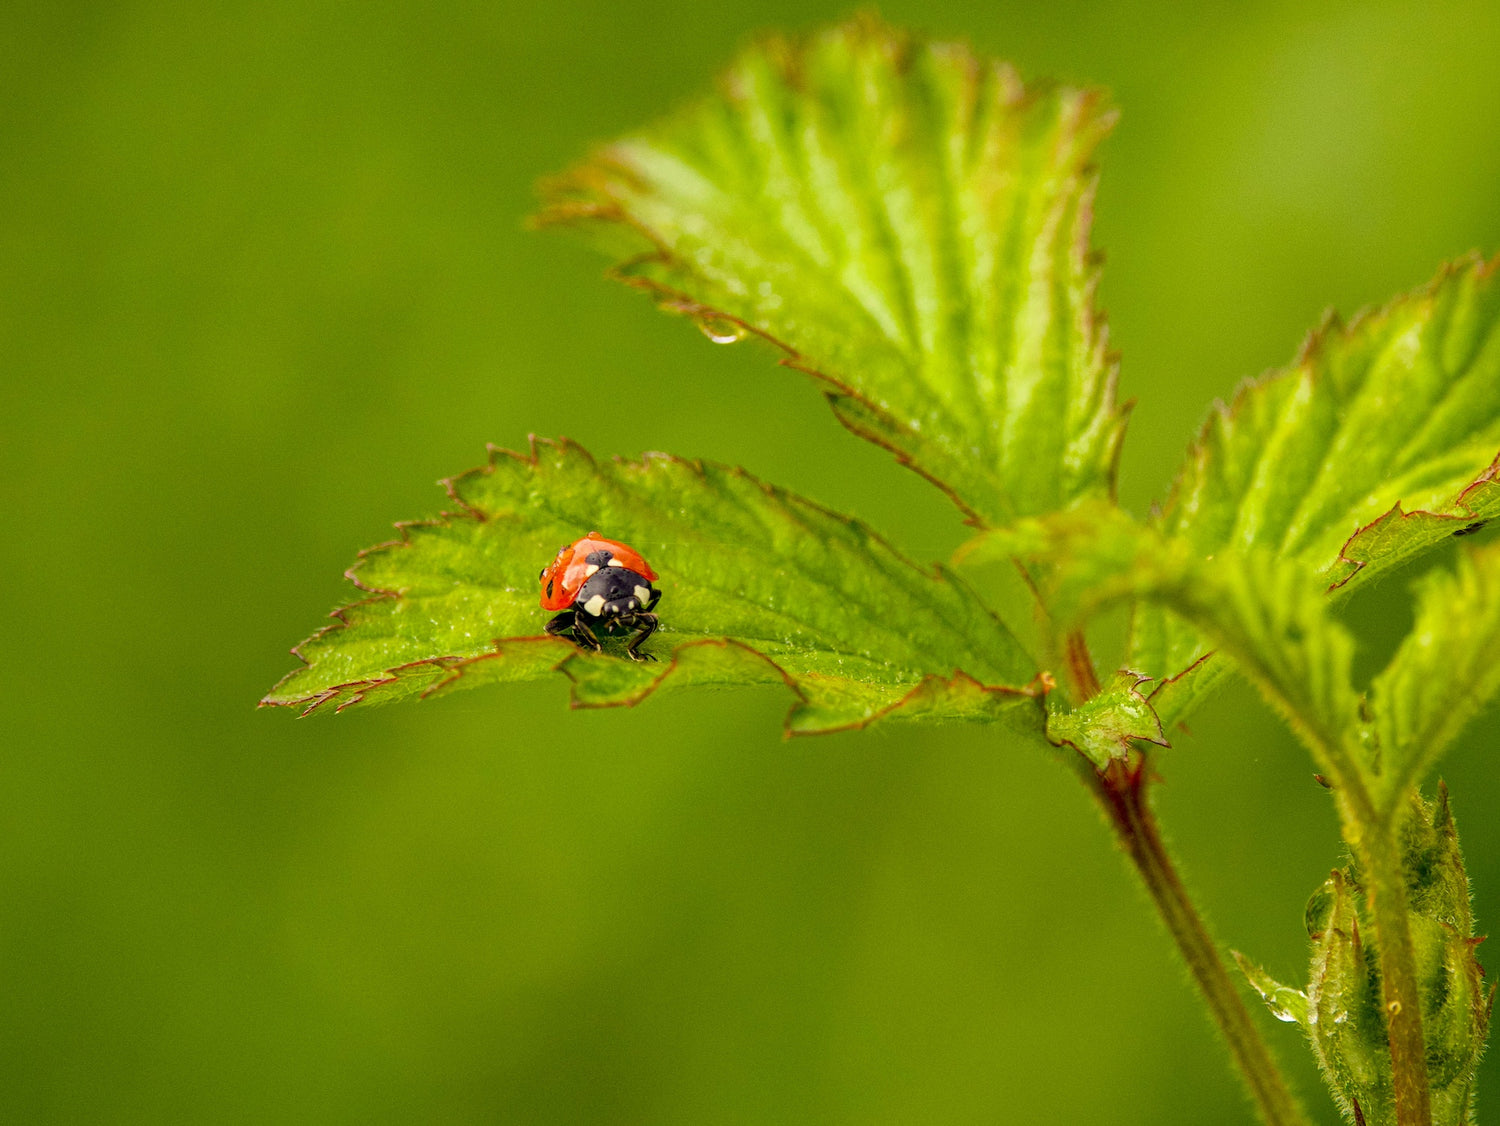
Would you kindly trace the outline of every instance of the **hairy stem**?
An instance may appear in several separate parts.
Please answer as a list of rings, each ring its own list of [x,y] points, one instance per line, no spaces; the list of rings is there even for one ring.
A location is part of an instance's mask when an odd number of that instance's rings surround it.
[[[1338,799],[1344,839],[1360,862],[1380,955],[1382,994],[1392,1066],[1393,1096],[1398,1126],[1431,1126],[1431,1100],[1413,942],[1409,926],[1405,876],[1399,840],[1400,820],[1407,805],[1399,802],[1382,814],[1357,759],[1333,733],[1322,736],[1310,726],[1303,734],[1314,754],[1331,774]]]
[[[1338,797],[1342,836],[1360,863],[1381,960],[1382,995],[1393,1074],[1393,1096],[1398,1126],[1431,1126],[1431,1100],[1420,1005],[1399,836],[1402,802],[1383,812],[1371,790],[1369,768],[1338,720],[1326,717],[1300,684],[1281,679],[1275,672],[1264,667],[1248,670],[1272,699],[1280,702],[1296,734],[1306,745]]]
[[[1267,1126],[1309,1126],[1310,1121],[1286,1084],[1276,1062],[1262,1038],[1217,947],[1178,876],[1147,801],[1148,776],[1142,758],[1115,762],[1102,774],[1079,756],[1078,771],[1101,805],[1124,850],[1139,873],[1161,917],[1188,966]]]
[[[1383,1004],[1386,1012],[1396,1114],[1399,1126],[1431,1126],[1430,1092],[1413,942],[1409,926],[1405,874],[1400,853],[1398,816],[1378,817],[1371,802],[1358,800],[1368,795],[1362,786],[1342,802],[1346,838],[1360,860],[1369,893],[1369,905],[1379,946]]]
[[[1197,984],[1266,1126],[1310,1126],[1310,1120],[1288,1087],[1212,937],[1183,884],[1160,833],[1148,801],[1149,775],[1144,754],[1138,752],[1128,761],[1116,760],[1102,773],[1081,755],[1074,757],[1075,769],[1101,806],[1124,851],[1139,874],[1161,918]],[[1070,682],[1081,700],[1098,693],[1099,682],[1082,633],[1069,632],[1064,645]]]

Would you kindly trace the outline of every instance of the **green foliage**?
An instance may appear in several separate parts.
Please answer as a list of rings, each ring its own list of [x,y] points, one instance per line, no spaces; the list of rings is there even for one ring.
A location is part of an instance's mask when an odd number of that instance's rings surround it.
[[[746,53],[721,81],[718,92],[669,119],[610,145],[549,187],[541,223],[570,225],[621,261],[616,275],[725,340],[753,333],[779,344],[791,365],[819,379],[840,421],[939,484],[972,519],[992,524],[1065,506],[1082,497],[1109,495],[1126,413],[1114,401],[1115,368],[1093,300],[1098,265],[1088,246],[1095,149],[1115,121],[1098,91],[1051,86],[1026,87],[1011,68],[981,59],[960,44],[919,42],[866,18],[799,42],[772,38]]]
[[[907,562],[869,529],[734,469],[651,454],[637,462],[597,461],[574,443],[536,442],[530,457],[494,450],[488,465],[447,482],[455,510],[434,521],[404,525],[401,540],[367,551],[349,575],[370,596],[336,613],[338,621],[299,648],[307,666],[284,679],[263,702],[307,708],[394,699],[481,683],[541,678],[559,669],[574,681],[574,703],[589,706],[637,703],[664,683],[714,685],[783,683],[797,696],[787,727],[800,733],[863,725],[879,717],[985,720],[1006,718],[1039,732],[1041,690],[1033,664],[1000,621],[982,607],[964,583],[940,567],[927,572]],[[661,661],[635,664],[614,653],[582,654],[569,641],[540,635],[549,614],[538,607],[536,573],[561,544],[597,528],[642,550],[661,575],[663,628],[645,647]]]
[[[1391,807],[1427,775],[1464,726],[1500,692],[1500,545],[1459,552],[1456,571],[1435,570],[1421,580],[1415,627],[1363,698],[1352,683],[1353,639],[1332,613],[1320,581],[1298,563],[1257,550],[1245,553],[1227,549],[1211,559],[1197,559],[1182,541],[1130,520],[1117,510],[1082,508],[977,536],[963,551],[965,561],[1017,556],[1044,564],[1049,578],[1045,599],[1067,624],[1076,624],[1116,602],[1138,602],[1165,609],[1234,661],[1320,754],[1328,748],[1349,748],[1362,775]],[[1158,714],[1176,715],[1170,680],[1150,696]]]
[[[1138,524],[1117,511],[1082,508],[1069,513],[1026,521],[1006,531],[985,533],[969,545],[964,558],[1016,555],[1045,564],[1049,584],[1043,594],[1054,612],[1073,625],[1114,603],[1141,601],[1170,610],[1235,661],[1273,704],[1317,746],[1339,745],[1359,724],[1359,701],[1349,681],[1354,644],[1347,631],[1330,617],[1321,588],[1301,566],[1258,551],[1248,555],[1227,551],[1211,559],[1198,559],[1181,540],[1169,539],[1153,527]],[[1152,698],[1162,714],[1176,714],[1170,706],[1178,682],[1166,681]]]
[[[1364,1125],[1426,1122],[1454,1126],[1470,1123],[1474,1072],[1488,1032],[1490,998],[1475,957],[1469,890],[1445,793],[1435,809],[1422,802],[1412,789],[1468,720],[1500,689],[1496,663],[1500,547],[1464,553],[1456,575],[1437,573],[1423,583],[1416,627],[1363,700],[1351,684],[1352,637],[1333,617],[1322,583],[1299,560],[1229,548],[1206,560],[1156,529],[1079,510],[985,536],[973,552],[1015,552],[1045,564],[1052,604],[1078,616],[1121,599],[1141,599],[1170,610],[1233,659],[1302,737],[1334,786],[1354,861],[1326,884],[1307,911],[1314,940],[1313,972],[1305,999],[1242,959],[1242,971],[1280,1019],[1304,1022],[1325,1076],[1353,1121]]]
[[[1397,802],[1410,784],[1427,774],[1466,724],[1500,691],[1500,545],[1459,554],[1456,571],[1435,570],[1419,583],[1416,619],[1412,630],[1386,668],[1371,685],[1371,704],[1386,801]]]
[[[1098,272],[1088,244],[1093,152],[1114,121],[1097,92],[1049,86],[1027,89],[1010,68],[987,63],[958,45],[921,43],[865,18],[800,43],[771,39],[745,54],[711,97],[644,133],[613,144],[551,186],[541,222],[570,224],[625,261],[617,274],[725,341],[752,332],[780,343],[792,364],[822,379],[839,419],[942,485],[973,519],[995,522],[1109,495],[1125,414],[1114,402],[1114,369],[1092,300]],[[368,553],[350,576],[373,594],[300,648],[308,667],[287,678],[266,701],[315,708],[565,672],[578,705],[636,703],[661,684],[786,683],[796,695],[791,730],[830,730],[888,716],[931,719],[1015,717],[1036,731],[1045,681],[1002,623],[947,572],[920,573],[863,528],[732,471],[651,457],[641,469],[604,467],[581,455],[568,460],[587,467],[516,482],[515,459],[497,458],[481,482],[471,474],[452,483],[459,513],[404,529],[402,542]],[[644,550],[665,576],[664,628],[646,649],[670,659],[643,667],[543,638],[529,576],[555,545],[595,526]],[[1064,740],[1098,748],[1133,733],[1160,738],[1159,726],[1140,696],[1126,691],[1080,715],[1054,717]]]
[[[1203,558],[1226,549],[1260,551],[1299,561],[1345,592],[1419,555],[1470,523],[1500,513],[1500,488],[1493,481],[1500,442],[1500,290],[1494,266],[1472,257],[1444,269],[1432,283],[1344,326],[1332,321],[1312,335],[1292,366],[1243,386],[1230,404],[1214,410],[1187,459],[1158,527]],[[1139,610],[1127,665],[1153,677],[1173,677],[1201,658],[1207,647],[1194,631],[1153,608]],[[1209,664],[1172,718],[1183,717],[1227,670]]]
[[[1358,888],[1351,887],[1347,872],[1336,870],[1310,900],[1307,913],[1313,955],[1307,997],[1309,1039],[1323,1074],[1350,1122],[1390,1124],[1395,1121],[1387,1022],[1383,1011],[1378,954],[1371,944],[1372,927],[1360,917]]]
[[[1473,1076],[1486,1040],[1494,989],[1486,987],[1476,958],[1469,885],[1445,786],[1434,804],[1411,794],[1401,829],[1402,868],[1421,996],[1434,1126],[1469,1126],[1472,1122]],[[1381,988],[1379,943],[1360,866],[1354,861],[1332,874],[1311,898],[1305,911],[1312,952],[1309,988],[1305,993],[1276,982],[1242,955],[1235,955],[1247,979],[1279,1019],[1303,1025],[1320,1065],[1351,1122],[1380,1126],[1396,1123],[1386,1014]]]
[[[1474,955],[1468,884],[1446,800],[1428,806],[1414,789],[1463,726],[1500,688],[1500,547],[1471,553],[1421,587],[1416,628],[1366,695],[1352,684],[1354,637],[1333,617],[1330,602],[1500,512],[1500,291],[1495,266],[1470,257],[1382,310],[1315,332],[1291,367],[1249,383],[1210,416],[1163,510],[1141,524],[1114,506],[1114,474],[1127,412],[1115,403],[1115,366],[1094,300],[1099,268],[1089,245],[1094,152],[1114,122],[1097,91],[1024,83],[958,45],[922,42],[864,18],[801,41],[769,39],[744,54],[713,93],[666,120],[608,146],[548,187],[540,224],[570,226],[618,260],[614,275],[725,344],[758,335],[821,383],[839,421],[938,485],[980,530],[959,560],[1017,563],[1036,600],[1039,663],[982,597],[946,568],[919,569],[866,527],[732,468],[649,453],[637,462],[599,462],[571,442],[541,443],[447,482],[454,509],[363,555],[348,576],[368,594],[300,648],[304,663],[263,701],[313,710],[563,674],[578,706],[634,705],[663,686],[784,685],[794,697],[786,730],[802,734],[860,727],[880,719],[997,721],[1073,752],[1190,964],[1268,1123],[1302,1122],[1165,853],[1145,799],[1149,753],[1231,668],[1240,668],[1300,735],[1329,779],[1353,858],[1308,905],[1314,962],[1307,992],[1280,984],[1243,957],[1240,968],[1280,1019],[1304,1025],[1335,1095],[1358,1123],[1453,1126],[1470,1121],[1474,1069],[1488,1030],[1489,1002]],[[663,625],[637,663],[614,641],[597,654],[545,633],[533,574],[557,547],[595,529],[638,547],[661,573]],[[1101,688],[1082,631],[1091,615],[1120,603],[1134,608],[1124,670]],[[1073,707],[1049,695],[1054,659],[1066,663]]]
[[[1320,589],[1309,581],[1305,571],[1261,553],[1245,556],[1227,553],[1215,559],[1147,580],[1158,584],[1144,589],[1142,593],[1198,625],[1221,651],[1234,659],[1240,669],[1308,740],[1324,746],[1337,744],[1359,724],[1359,701],[1350,681],[1354,644],[1350,633],[1329,616]]]
[[[1275,979],[1261,967],[1238,951],[1232,951],[1236,962],[1248,982],[1278,1020],[1289,1023],[1307,1024],[1309,1016],[1307,995],[1303,991],[1283,984]]]
[[[1144,678],[1128,673],[1120,673],[1096,695],[1070,712],[1054,714],[1048,721],[1047,737],[1056,744],[1069,746],[1081,753],[1098,769],[1103,770],[1114,760],[1127,758],[1137,742],[1143,741],[1163,746],[1167,745],[1159,718],[1145,695],[1140,691]]]

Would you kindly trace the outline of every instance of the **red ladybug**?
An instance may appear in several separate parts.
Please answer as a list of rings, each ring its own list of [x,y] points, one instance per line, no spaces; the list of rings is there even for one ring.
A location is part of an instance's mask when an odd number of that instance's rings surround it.
[[[639,651],[639,646],[658,628],[659,620],[652,611],[662,595],[652,585],[658,576],[636,549],[593,532],[560,549],[553,561],[540,571],[540,604],[546,610],[560,611],[545,625],[547,634],[568,635],[583,649],[601,650],[601,637],[634,633],[625,651],[635,661],[656,659]]]

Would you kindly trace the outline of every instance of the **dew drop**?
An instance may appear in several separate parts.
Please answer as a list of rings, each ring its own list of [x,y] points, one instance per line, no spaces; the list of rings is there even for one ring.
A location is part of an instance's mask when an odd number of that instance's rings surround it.
[[[718,344],[732,344],[744,340],[749,331],[742,325],[727,318],[703,314],[699,314],[693,318],[700,331],[711,341]]]

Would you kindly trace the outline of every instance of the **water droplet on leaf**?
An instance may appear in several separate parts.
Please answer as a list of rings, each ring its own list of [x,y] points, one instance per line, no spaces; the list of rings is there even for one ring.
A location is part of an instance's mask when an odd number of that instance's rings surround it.
[[[711,341],[718,344],[730,344],[742,341],[748,334],[748,330],[744,325],[724,317],[701,314],[693,317],[700,331]]]

